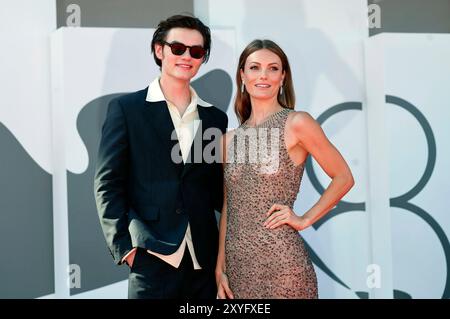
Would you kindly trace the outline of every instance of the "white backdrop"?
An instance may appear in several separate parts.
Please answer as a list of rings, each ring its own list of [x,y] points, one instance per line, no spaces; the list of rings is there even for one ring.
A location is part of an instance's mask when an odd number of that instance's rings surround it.
[[[8,253],[0,257],[0,298],[31,298],[53,292],[53,258],[51,172],[52,174],[51,141],[50,34],[56,29],[56,9],[55,0],[0,0],[0,98],[0,240],[8,249]],[[14,242],[14,247],[7,244]],[[32,242],[34,249],[29,249]]]
[[[0,0],[0,36],[2,40],[0,55],[0,86],[2,97],[2,101],[0,105],[0,120],[14,135],[38,165],[47,172],[51,174],[51,151],[50,147],[51,133],[50,110],[50,49],[49,36],[56,28],[56,8],[54,0],[22,0],[18,1]]]
[[[225,70],[233,80],[238,54],[253,38],[271,38],[283,47],[291,62],[297,96],[297,110],[306,110],[316,118],[326,115],[322,127],[347,160],[356,178],[356,186],[344,199],[347,203],[341,207],[342,213],[332,217],[316,229],[309,229],[302,234],[322,264],[317,265],[320,298],[358,298],[369,292],[372,297],[449,298],[448,285],[450,250],[448,240],[450,224],[446,200],[450,194],[449,176],[450,150],[448,146],[450,110],[448,84],[450,80],[450,39],[448,35],[386,34],[368,38],[367,21],[367,3],[359,0],[334,1],[326,0],[271,1],[241,0],[218,1],[194,0],[196,13],[215,30],[211,61],[201,69],[199,77],[217,68]],[[56,27],[55,0],[35,1],[28,0],[14,1],[0,0],[1,6],[9,9],[0,11],[2,46],[0,53],[0,78],[3,101],[0,105],[0,122],[9,130],[40,169],[53,175],[54,221],[55,294],[47,297],[70,297],[66,282],[69,253],[67,202],[67,173],[82,174],[88,166],[89,155],[76,127],[76,119],[84,105],[99,96],[143,88],[159,72],[149,53],[150,29],[120,29],[88,28],[60,30],[53,35],[53,121],[50,106],[50,62],[49,35]],[[313,181],[310,172],[304,177],[295,209],[301,215],[318,199],[317,185],[326,186],[329,180],[313,162],[317,183]],[[77,295],[83,298],[126,298],[126,282],[119,283]],[[367,266],[372,264],[380,265],[380,288],[369,289]],[[230,127],[238,126],[230,102],[229,109]],[[37,188],[43,202],[53,196]],[[220,31],[223,27],[235,31]],[[20,18],[20,25],[12,21]]]
[[[372,187],[382,180],[386,187],[373,189],[370,200],[380,202],[392,202],[387,211],[374,208],[372,214],[379,216],[378,222],[391,227],[377,231],[381,238],[374,238],[376,245],[386,246],[386,242],[390,237],[392,250],[382,250],[379,256],[381,262],[390,261],[392,269],[392,285],[397,291],[406,293],[415,298],[449,298],[450,294],[450,286],[448,282],[450,255],[450,247],[448,239],[450,234],[450,218],[447,201],[450,194],[450,172],[448,168],[450,161],[450,150],[449,146],[450,128],[448,124],[450,117],[450,34],[380,34],[367,41],[367,68],[368,101],[367,106],[370,141],[376,145],[372,155],[370,159],[374,158],[370,173],[373,179]]]

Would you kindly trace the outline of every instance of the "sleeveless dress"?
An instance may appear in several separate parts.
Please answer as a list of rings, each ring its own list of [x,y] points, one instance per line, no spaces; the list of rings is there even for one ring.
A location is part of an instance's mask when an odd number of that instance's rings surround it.
[[[262,225],[266,219],[266,213],[275,202],[292,208],[296,199],[304,169],[304,164],[296,166],[289,157],[285,145],[284,130],[287,117],[293,110],[285,108],[271,115],[267,120],[255,127],[247,126],[246,122],[239,126],[227,147],[227,161],[224,165],[224,177],[227,194],[227,224],[225,244],[225,254],[226,272],[232,292],[236,298],[258,299],[291,298],[318,298],[317,280],[314,268],[299,232],[286,224],[274,229],[269,229]],[[266,151],[260,151],[261,146],[267,144]]]

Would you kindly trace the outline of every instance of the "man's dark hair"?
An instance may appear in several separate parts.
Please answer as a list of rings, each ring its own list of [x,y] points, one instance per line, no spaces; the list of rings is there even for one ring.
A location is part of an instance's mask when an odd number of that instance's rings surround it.
[[[190,16],[184,15],[174,15],[162,21],[158,25],[158,27],[154,33],[151,45],[151,48],[155,62],[161,68],[161,60],[156,56],[155,49],[155,44],[163,44],[167,37],[169,31],[173,28],[183,28],[195,30],[199,31],[203,37],[204,42],[203,47],[206,51],[206,53],[203,59],[203,63],[206,63],[208,61],[210,52],[211,44],[211,36],[209,27],[205,26],[198,18]]]

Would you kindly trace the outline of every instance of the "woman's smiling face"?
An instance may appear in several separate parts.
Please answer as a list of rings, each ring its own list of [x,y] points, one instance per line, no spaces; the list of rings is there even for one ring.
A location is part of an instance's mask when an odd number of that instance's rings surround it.
[[[262,49],[254,52],[248,56],[244,66],[244,70],[241,70],[241,77],[245,85],[245,87],[249,95],[254,99],[272,99],[277,96],[284,79],[284,73],[282,63],[280,58],[278,55],[267,49]]]

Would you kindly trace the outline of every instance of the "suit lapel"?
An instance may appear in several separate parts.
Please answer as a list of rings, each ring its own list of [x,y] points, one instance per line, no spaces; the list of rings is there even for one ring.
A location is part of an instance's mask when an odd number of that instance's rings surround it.
[[[175,146],[176,147],[179,142],[167,105],[166,101],[150,102],[146,102],[146,106],[144,109],[143,115],[148,123],[154,131],[159,137],[167,152],[171,153]],[[180,163],[172,161],[175,166],[180,173],[184,165],[182,159]]]

